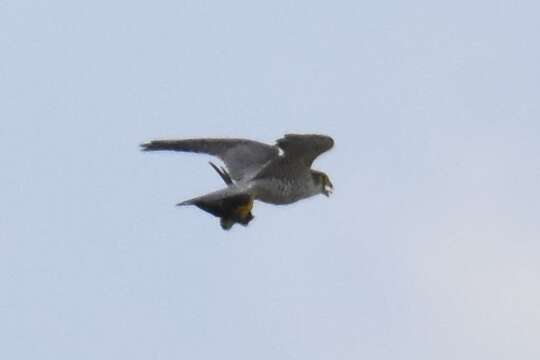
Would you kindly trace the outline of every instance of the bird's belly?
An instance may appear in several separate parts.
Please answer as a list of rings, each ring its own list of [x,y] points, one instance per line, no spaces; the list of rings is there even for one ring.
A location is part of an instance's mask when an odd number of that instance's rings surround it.
[[[290,204],[307,197],[311,195],[305,193],[304,188],[296,186],[293,182],[282,181],[278,182],[265,181],[256,185],[256,199],[268,203],[278,205],[283,205]]]

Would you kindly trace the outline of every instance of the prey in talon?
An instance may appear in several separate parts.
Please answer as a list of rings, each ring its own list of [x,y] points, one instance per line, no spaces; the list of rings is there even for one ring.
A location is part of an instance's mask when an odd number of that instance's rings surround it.
[[[326,173],[310,168],[316,158],[333,147],[334,141],[331,137],[323,135],[301,134],[288,134],[276,141],[275,146],[248,139],[226,138],[207,138],[172,140],[154,140],[141,145],[143,151],[176,151],[208,154],[219,158],[226,166],[221,168],[210,162],[210,164],[223,180],[227,186],[220,190],[179,203],[180,206],[193,205],[219,218],[222,229],[229,230],[236,223],[247,226],[254,217],[251,213],[255,200],[277,205],[286,205],[320,194],[329,197],[333,190],[333,185]]]

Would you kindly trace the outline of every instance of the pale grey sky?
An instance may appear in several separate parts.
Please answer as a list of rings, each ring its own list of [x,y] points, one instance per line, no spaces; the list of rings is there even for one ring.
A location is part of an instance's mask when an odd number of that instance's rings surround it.
[[[540,190],[540,104],[539,2],[533,1],[366,1],[93,1],[89,2],[9,0],[0,2],[0,160],[2,165],[0,215],[0,359],[427,359],[540,359]],[[271,142],[286,132],[324,133],[334,136],[337,147],[316,162],[315,167],[330,174],[337,190],[329,200],[321,196],[286,207],[256,204],[251,226],[223,232],[216,219],[195,208],[175,208],[174,203],[221,187],[221,180],[207,164],[208,157],[188,154],[140,153],[138,144],[153,138],[212,136],[246,137]]]

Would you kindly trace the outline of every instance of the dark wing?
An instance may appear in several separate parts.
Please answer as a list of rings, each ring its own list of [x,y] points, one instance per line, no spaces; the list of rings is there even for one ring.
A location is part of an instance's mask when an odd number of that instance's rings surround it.
[[[229,171],[231,178],[237,181],[254,176],[263,166],[271,160],[279,156],[279,150],[274,146],[246,139],[218,139],[207,138],[203,139],[167,140],[155,140],[141,145],[144,151],[168,150],[210,154],[217,157],[223,161]]]
[[[306,166],[311,167],[312,163],[318,156],[332,148],[334,144],[334,141],[331,137],[323,135],[311,135],[287,134],[282,138],[277,140],[277,146],[284,151],[284,157],[292,159],[298,159],[303,162]]]
[[[233,183],[232,179],[227,171],[223,167],[219,168],[214,164],[211,162],[208,163],[212,166],[212,167],[220,176],[224,182],[228,185],[232,185]]]

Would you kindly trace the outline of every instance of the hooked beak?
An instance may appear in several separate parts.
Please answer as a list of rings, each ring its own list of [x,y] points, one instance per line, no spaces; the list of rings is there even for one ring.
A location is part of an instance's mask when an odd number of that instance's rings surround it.
[[[329,180],[326,181],[328,182],[324,185],[323,194],[328,197],[332,194],[332,193],[334,189],[332,182]]]

